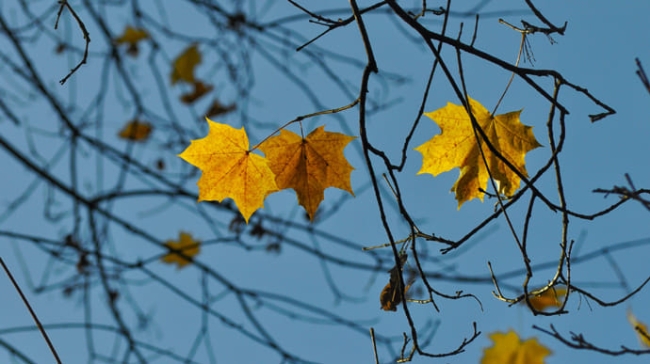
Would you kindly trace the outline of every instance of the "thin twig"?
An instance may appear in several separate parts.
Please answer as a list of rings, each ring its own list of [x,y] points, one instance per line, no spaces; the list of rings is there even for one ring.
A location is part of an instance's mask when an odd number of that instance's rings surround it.
[[[64,8],[67,8],[73,17],[76,21],[83,35],[83,39],[85,40],[85,47],[83,56],[79,63],[73,68],[70,71],[66,76],[58,82],[62,85],[84,64],[86,64],[88,56],[89,49],[89,45],[91,40],[89,34],[86,27],[84,23],[74,10],[69,4],[67,0],[59,0],[60,6],[55,23],[54,29],[57,30],[59,21]]]
[[[374,332],[374,328],[371,327],[370,330],[370,335],[372,343],[374,356],[375,362],[377,364],[379,364],[379,360],[377,350],[376,342]]]
[[[20,296],[23,302],[27,308],[34,321],[47,344],[57,363],[61,364],[62,362],[59,357],[58,354],[36,314],[29,303],[27,299],[2,258],[0,256],[0,264],[11,281],[14,287]]]
[[[639,59],[637,58],[635,59],[638,69],[636,72],[642,83],[648,92],[649,94],[650,92],[650,82],[645,72]]]

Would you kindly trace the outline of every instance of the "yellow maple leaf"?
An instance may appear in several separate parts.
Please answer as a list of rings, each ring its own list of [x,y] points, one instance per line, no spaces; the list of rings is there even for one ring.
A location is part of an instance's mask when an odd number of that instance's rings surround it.
[[[146,122],[136,120],[128,121],[128,123],[119,131],[118,136],[123,139],[134,141],[143,142],[147,140],[153,128],[151,124]]]
[[[201,63],[201,55],[196,44],[193,44],[183,51],[174,61],[172,66],[171,81],[172,85],[177,83],[179,81],[183,81],[191,84],[195,83],[194,70],[197,65]]]
[[[532,338],[522,342],[518,336],[514,331],[510,330],[506,333],[494,332],[489,335],[494,344],[492,347],[485,349],[480,364],[543,364],[545,357],[551,354],[550,350],[538,342],[536,338]]]
[[[138,43],[141,41],[150,37],[147,31],[143,29],[139,28],[135,28],[127,25],[122,35],[115,39],[115,43],[119,45],[122,44],[127,44],[128,46],[127,53],[132,56],[137,56],[138,52]]]
[[[565,287],[553,287],[536,296],[529,296],[530,305],[538,311],[542,311],[549,307],[561,307],[563,303],[563,297],[566,296],[567,291]],[[527,302],[522,301],[524,305]]]
[[[353,168],[345,158],[343,151],[346,145],[355,138],[340,133],[324,131],[324,125],[312,131],[305,139],[292,132],[284,129],[280,131],[280,135],[272,137],[260,145],[259,149],[265,153],[271,169],[276,175],[276,183],[280,189],[293,188],[297,194],[299,204],[304,207],[312,221],[320,203],[324,198],[324,190],[329,187],[335,187],[346,191],[353,195],[350,180],[350,175]]]
[[[487,190],[489,175],[480,150],[482,150],[491,174],[498,185],[499,193],[506,196],[512,196],[519,187],[521,179],[482,142],[479,148],[469,115],[464,106],[448,103],[446,106],[435,111],[423,114],[436,122],[442,130],[440,134],[416,148],[423,156],[422,166],[418,174],[429,173],[435,176],[457,167],[460,168],[460,176],[452,188],[455,193],[459,208],[465,202],[474,198],[484,199],[479,189]],[[524,159],[527,152],[540,146],[533,134],[532,127],[522,124],[519,119],[521,110],[493,116],[478,101],[468,98],[473,115],[493,146],[506,159],[523,175],[527,176]]]
[[[629,322],[635,330],[640,341],[643,346],[650,349],[650,333],[648,329],[647,325],[637,319],[630,309],[627,312],[627,318]],[[640,332],[636,330],[642,331]]]
[[[244,128],[236,129],[228,125],[214,122],[206,117],[209,127],[208,134],[203,139],[192,140],[190,145],[178,156],[203,171],[202,175],[197,183],[199,190],[199,201],[212,200],[221,201],[226,198],[230,198],[235,202],[246,222],[257,209],[263,207],[264,200],[267,195],[278,190],[274,176],[265,157],[249,152],[249,142]]]
[[[194,240],[190,234],[185,232],[180,232],[178,241],[168,240],[163,244],[171,249],[180,251],[184,256],[175,252],[170,252],[161,257],[161,261],[165,263],[172,264],[176,263],[179,269],[184,267],[186,265],[191,263],[191,258],[197,255],[200,251],[200,241]]]

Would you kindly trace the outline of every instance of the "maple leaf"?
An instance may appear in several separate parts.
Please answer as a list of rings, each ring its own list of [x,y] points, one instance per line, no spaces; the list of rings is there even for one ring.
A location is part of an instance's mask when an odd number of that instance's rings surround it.
[[[459,208],[464,202],[478,197],[482,202],[483,196],[479,189],[487,190],[489,176],[488,169],[498,185],[498,193],[511,197],[520,186],[520,178],[481,141],[479,148],[469,115],[464,106],[448,103],[446,106],[435,111],[423,114],[436,122],[442,130],[440,134],[416,148],[423,156],[423,164],[418,174],[429,173],[435,176],[457,167],[460,167],[460,176],[452,188],[455,193]],[[532,127],[522,124],[519,119],[521,110],[493,116],[478,101],[468,98],[473,115],[495,149],[517,169],[522,175],[527,176],[524,159],[527,152],[541,146],[534,137]],[[480,149],[485,156],[486,167]]]
[[[192,238],[191,234],[184,232],[180,232],[178,241],[168,240],[163,244],[172,250],[180,251],[183,255],[171,251],[160,258],[165,263],[172,264],[176,263],[179,269],[184,267],[186,265],[191,263],[191,258],[197,255],[200,251],[200,241],[197,241]]]
[[[639,321],[632,312],[631,310],[627,310],[627,317],[628,321],[632,326],[635,330],[640,341],[643,346],[650,349],[650,333],[648,329],[647,325]]]
[[[147,31],[143,29],[139,28],[135,28],[130,26],[126,26],[125,30],[121,36],[115,39],[115,43],[119,45],[122,44],[128,44],[127,53],[134,57],[138,55],[138,43],[141,41],[150,37]]]
[[[397,288],[400,285],[399,278],[401,271],[396,264],[389,272],[390,274],[390,278],[388,284],[385,286],[380,294],[380,299],[381,309],[385,311],[396,311],[398,306],[402,301],[401,297]],[[403,269],[407,259],[407,253],[400,253],[400,265]],[[404,289],[404,294],[405,296],[411,285],[412,284],[408,283]]]
[[[522,342],[518,336],[514,331],[511,330],[506,333],[495,332],[488,335],[494,344],[492,347],[484,349],[483,356],[481,360],[481,364],[543,364],[545,357],[552,353],[550,350],[538,342],[536,338],[529,339]]]
[[[153,128],[151,124],[146,122],[135,120],[130,121],[119,131],[118,136],[123,139],[134,141],[143,142],[147,140]]]
[[[563,297],[566,296],[567,291],[565,287],[559,287],[557,288],[553,287],[548,289],[542,293],[536,296],[530,296],[529,299],[531,306],[537,311],[542,311],[549,307],[561,307],[563,302]],[[525,300],[521,302],[525,304]]]
[[[329,187],[335,187],[346,191],[354,195],[350,182],[350,175],[353,168],[345,158],[343,151],[346,145],[355,138],[340,133],[324,131],[324,125],[312,131],[305,139],[290,131],[282,129],[279,135],[270,138],[260,145],[259,149],[265,153],[271,169],[276,176],[276,183],[280,189],[292,188],[296,192],[299,204],[304,207],[312,222],[320,202],[324,199],[324,190]]]
[[[194,70],[197,65],[201,63],[201,55],[196,44],[193,44],[183,51],[174,61],[172,66],[171,81],[172,85],[180,81],[186,82],[191,84],[195,83]]]
[[[203,139],[192,140],[190,145],[178,156],[203,171],[202,175],[197,183],[199,190],[199,201],[212,200],[221,201],[226,198],[231,198],[237,206],[246,222],[257,209],[263,207],[264,200],[267,195],[278,190],[275,180],[275,176],[269,167],[267,160],[263,157],[249,152],[249,142],[244,128],[236,129],[228,125],[214,122],[206,117],[209,127],[208,134]]]
[[[206,84],[201,81],[196,81],[193,85],[193,90],[180,96],[181,101],[186,104],[191,104],[193,103],[208,93],[213,89],[213,85]]]

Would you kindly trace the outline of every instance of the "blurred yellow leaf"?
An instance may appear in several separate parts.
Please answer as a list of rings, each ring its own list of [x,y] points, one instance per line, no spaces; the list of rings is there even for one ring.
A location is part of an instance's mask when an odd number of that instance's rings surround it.
[[[480,363],[483,364],[544,364],[544,358],[552,353],[550,350],[538,342],[536,338],[532,338],[522,342],[518,336],[514,331],[511,330],[506,333],[494,332],[489,335],[494,344],[492,347],[484,349],[484,353]]]
[[[538,311],[542,311],[549,307],[561,307],[564,295],[565,297],[567,292],[565,287],[552,287],[539,295],[529,297],[530,305]],[[527,302],[522,301],[524,305]]]
[[[143,40],[149,38],[149,34],[146,30],[139,28],[135,28],[127,25],[122,35],[115,39],[115,43],[119,45],[124,44],[128,44],[127,53],[130,55],[135,57],[138,53],[138,43]]]
[[[127,123],[120,131],[118,134],[120,138],[133,141],[143,142],[147,140],[153,128],[151,124],[149,123],[136,120],[132,120]]]
[[[193,44],[182,52],[174,61],[172,66],[171,81],[172,85],[180,81],[186,82],[191,84],[195,83],[194,70],[197,65],[201,63],[201,55],[196,44]]]
[[[192,91],[184,94],[179,97],[181,101],[186,104],[191,104],[208,93],[213,89],[213,85],[205,84],[199,80],[194,82]]]
[[[200,241],[197,241],[192,238],[191,234],[184,232],[180,232],[178,241],[174,241],[172,240],[166,241],[164,245],[172,249],[180,251],[185,257],[175,252],[170,252],[161,257],[161,261],[165,263],[172,264],[176,263],[179,269],[191,263],[191,258],[200,253]]]
[[[635,330],[640,341],[642,345],[646,347],[646,348],[650,348],[650,340],[649,333],[647,325],[637,320],[637,319],[630,309],[627,312],[627,318],[629,322]]]

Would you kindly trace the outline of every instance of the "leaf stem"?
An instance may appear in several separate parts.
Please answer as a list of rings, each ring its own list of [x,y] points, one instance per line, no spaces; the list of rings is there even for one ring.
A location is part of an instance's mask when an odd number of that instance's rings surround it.
[[[347,105],[337,108],[325,110],[320,111],[309,114],[299,116],[283,125],[270,134],[261,141],[252,147],[249,151],[249,153],[259,148],[260,145],[279,132],[283,129],[296,122],[301,122],[303,120],[317,116],[329,114],[334,114],[351,108],[355,106],[360,102],[359,97],[351,103]],[[302,132],[302,123],[301,125],[301,133],[304,139],[304,135]]]
[[[497,102],[492,112],[490,113],[493,118],[499,106],[506,94],[515,76],[515,72],[513,71],[505,88],[501,96]],[[527,32],[523,31],[520,31],[521,35],[521,40],[517,58],[514,66],[518,68],[525,45],[526,38]],[[499,21],[500,23],[510,25],[501,19]],[[513,28],[516,29],[518,28]]]

